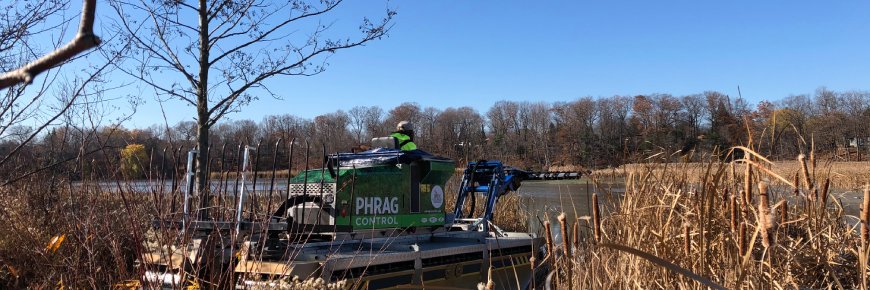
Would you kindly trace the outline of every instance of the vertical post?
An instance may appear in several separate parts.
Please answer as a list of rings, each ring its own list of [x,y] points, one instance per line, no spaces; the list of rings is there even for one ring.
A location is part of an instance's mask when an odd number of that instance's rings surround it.
[[[306,148],[304,168],[303,193],[303,202],[301,208],[301,216],[299,213],[299,208],[301,207],[296,207],[296,213],[295,217],[300,217],[298,223],[302,226],[301,231],[306,231],[305,221],[306,209],[306,204],[308,200],[308,177],[309,163],[310,149],[310,145],[308,141],[306,141]]]
[[[147,178],[149,182],[149,186],[148,186],[151,191],[156,191],[153,181],[155,179],[153,170],[154,166],[153,164],[154,160],[154,149],[152,146],[149,156],[148,172],[146,178]]]
[[[182,230],[186,229],[187,223],[189,216],[189,200],[190,196],[194,190],[195,185],[194,178],[195,171],[193,167],[193,163],[196,158],[198,151],[196,150],[190,150],[188,153],[187,168],[186,177],[187,185],[185,189],[184,197],[183,202],[183,209]]]
[[[205,171],[203,175],[206,181],[198,183],[203,188],[198,188],[198,192],[200,195],[200,205],[198,210],[198,220],[211,220],[210,209],[212,205],[210,198],[211,198],[211,184],[209,181],[210,177],[211,161],[212,161],[211,154],[212,145],[206,146],[205,152],[199,154],[205,154],[204,158],[200,158],[200,160],[205,160],[205,163],[200,162],[198,168],[199,171]]]
[[[245,146],[243,162],[242,165],[241,182],[239,186],[239,200],[237,209],[236,222],[236,235],[240,231],[240,227],[242,216],[242,210],[243,210],[246,188],[245,184],[246,180],[246,173],[248,169],[248,163],[250,155],[250,151],[256,150],[256,148],[249,146]]]
[[[319,198],[321,203],[323,202],[325,177],[324,176],[325,171],[328,165],[329,167],[328,161],[328,157],[326,149],[325,143],[322,143],[323,157],[323,161],[321,167],[320,173],[319,192]],[[318,210],[316,217],[315,225],[319,227],[320,226],[320,222],[322,210]]]
[[[157,210],[158,217],[163,218],[163,209],[164,211],[163,203],[165,196],[164,197],[165,191],[165,160],[166,148],[163,148],[161,158],[161,162],[159,171],[157,173],[158,182],[157,183],[158,188],[157,191],[157,196],[154,202],[158,205]]]
[[[267,202],[267,206],[266,210],[268,214],[272,212],[272,201],[275,183],[277,164],[277,160],[279,148],[283,139],[279,138],[275,145],[273,153],[272,168],[270,184],[268,197]],[[271,214],[269,220],[271,221],[272,217]]]
[[[228,179],[226,164],[226,143],[223,143],[221,151],[221,155],[219,159],[220,165],[218,188],[218,192],[217,196],[218,202],[218,207],[220,210],[221,219],[226,219],[226,210],[224,206],[224,202],[227,194],[226,191],[226,179]]]
[[[237,148],[235,157],[236,163],[237,161],[234,182],[234,198],[238,200],[239,194],[239,179],[241,175],[242,169],[244,162],[240,159],[243,154],[245,146],[241,142]],[[233,202],[234,203],[238,202],[235,199]]]
[[[285,200],[289,200],[290,196],[290,181],[292,177],[293,154],[293,147],[295,143],[295,138],[293,138],[289,143],[288,164],[287,188],[287,191],[285,196]]]
[[[283,203],[288,204],[291,193],[291,184],[292,174],[293,156],[294,152],[293,147],[295,143],[295,137],[291,139],[288,145],[289,146],[288,153],[288,164],[287,186],[285,195]],[[287,207],[286,211],[283,216],[287,218],[288,229],[291,233],[295,232],[296,228],[291,220],[290,215],[290,207]]]
[[[171,202],[170,200],[171,207],[170,212],[174,214],[177,210],[176,199],[177,182],[178,178],[179,158],[178,158],[183,147],[178,147],[173,155],[173,163],[172,174],[171,179],[172,177],[171,194]]]
[[[165,192],[165,180],[166,174],[165,170],[166,164],[166,148],[163,148],[161,157],[161,161],[160,170],[158,174],[160,190],[159,189],[160,197],[160,201],[164,200],[163,199],[163,195]]]
[[[257,185],[259,162],[260,152],[258,149],[261,145],[262,141],[258,141],[257,146],[252,149],[257,152],[256,153],[254,158],[254,162],[252,168],[253,173],[252,184],[252,193],[250,194],[252,201],[250,204],[250,213],[249,215],[251,220],[253,221],[255,217],[255,213],[258,209],[257,198]]]

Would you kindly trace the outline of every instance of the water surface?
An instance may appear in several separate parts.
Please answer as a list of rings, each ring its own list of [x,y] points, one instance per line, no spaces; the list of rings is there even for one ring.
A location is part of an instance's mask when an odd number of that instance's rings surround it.
[[[517,192],[523,199],[522,206],[524,211],[529,214],[529,227],[531,232],[542,233],[544,221],[549,220],[552,226],[552,230],[557,240],[561,240],[561,235],[558,224],[557,217],[560,213],[565,212],[567,221],[572,225],[579,217],[581,227],[586,227],[585,217],[592,217],[591,200],[593,192],[599,194],[599,204],[611,203],[625,192],[624,179],[599,180],[600,187],[586,178],[577,180],[541,181],[525,181]]]

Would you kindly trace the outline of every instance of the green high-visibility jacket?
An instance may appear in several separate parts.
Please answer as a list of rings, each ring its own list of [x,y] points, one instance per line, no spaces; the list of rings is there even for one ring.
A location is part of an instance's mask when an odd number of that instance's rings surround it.
[[[417,148],[416,144],[411,140],[411,137],[405,134],[398,132],[394,132],[389,136],[394,137],[398,140],[399,148],[404,151],[416,150]]]

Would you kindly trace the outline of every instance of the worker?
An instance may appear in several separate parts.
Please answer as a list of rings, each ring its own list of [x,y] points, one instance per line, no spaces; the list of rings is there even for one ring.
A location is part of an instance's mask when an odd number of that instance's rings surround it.
[[[394,132],[389,136],[396,138],[398,142],[398,146],[400,150],[407,151],[416,150],[417,147],[413,140],[414,136],[413,126],[410,122],[406,121],[402,121],[398,123],[396,130],[398,130]]]

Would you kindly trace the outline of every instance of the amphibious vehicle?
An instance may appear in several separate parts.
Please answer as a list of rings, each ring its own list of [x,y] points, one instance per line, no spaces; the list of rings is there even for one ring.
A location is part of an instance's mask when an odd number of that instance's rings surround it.
[[[290,179],[284,192],[283,204],[265,217],[243,217],[242,212],[248,199],[245,195],[257,195],[243,190],[237,200],[235,220],[190,220],[186,209],[189,196],[185,195],[185,211],[182,220],[155,220],[153,231],[173,231],[179,234],[170,241],[154,239],[145,245],[148,250],[138,261],[144,271],[143,282],[150,286],[175,287],[200,280],[208,281],[223,288],[252,289],[282,288],[297,279],[320,279],[327,282],[342,282],[340,288],[353,289],[418,289],[472,288],[482,282],[493,281],[501,289],[531,289],[548,270],[545,263],[532,267],[532,257],[541,262],[546,255],[543,239],[532,233],[503,231],[493,223],[496,205],[501,197],[517,189],[529,174],[491,159],[466,163],[456,195],[445,195],[448,181],[456,172],[453,160],[432,155],[421,150],[401,151],[387,138],[375,138],[372,143],[375,149],[356,153],[338,153],[324,156],[323,168],[303,170]],[[453,209],[445,209],[447,196],[454,196]],[[478,198],[482,201],[483,209],[475,216]],[[216,280],[206,277],[225,277]],[[246,187],[243,176],[241,187]]]

